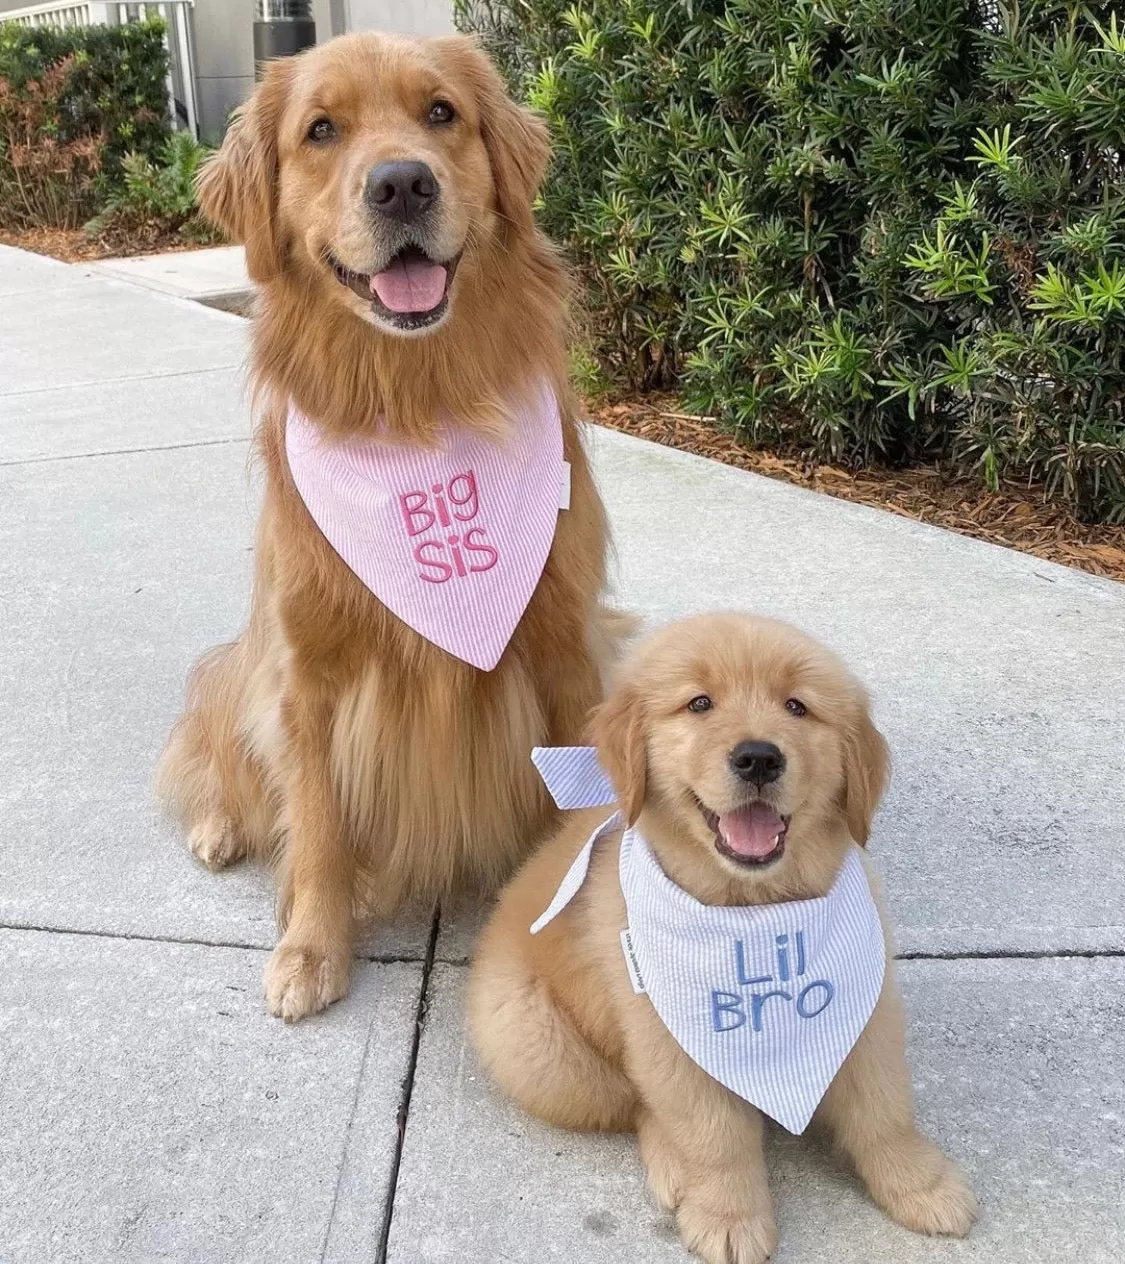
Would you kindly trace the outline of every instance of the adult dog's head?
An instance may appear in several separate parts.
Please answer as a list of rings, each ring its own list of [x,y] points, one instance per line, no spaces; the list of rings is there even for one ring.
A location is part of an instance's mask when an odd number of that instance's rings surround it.
[[[499,269],[513,234],[532,233],[531,202],[549,153],[544,124],[509,100],[498,73],[470,40],[461,37],[415,40],[376,34],[357,34],[332,41],[296,57],[272,62],[250,102],[232,124],[221,150],[202,172],[199,191],[203,212],[245,247],[250,276],[263,283],[287,273],[383,333],[396,337],[422,337],[451,320],[462,298]]]
[[[699,890],[726,902],[787,898],[824,892],[850,839],[864,845],[888,772],[887,746],[871,721],[865,690],[836,657],[803,633],[775,620],[725,612],[673,623],[640,645],[626,662],[616,688],[594,717],[592,735],[630,821],[641,818],[644,832]]]

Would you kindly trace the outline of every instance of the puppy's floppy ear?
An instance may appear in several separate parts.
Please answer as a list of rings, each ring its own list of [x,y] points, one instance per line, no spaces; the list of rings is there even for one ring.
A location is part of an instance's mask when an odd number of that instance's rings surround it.
[[[639,696],[630,684],[624,683],[617,688],[603,704],[596,709],[590,721],[589,731],[592,742],[597,747],[600,759],[617,792],[620,805],[631,826],[642,810],[646,792],[647,762],[644,735],[643,710]]]
[[[284,259],[277,221],[277,130],[292,72],[291,59],[281,58],[270,62],[264,78],[249,101],[234,117],[220,150],[204,164],[197,179],[199,203],[204,215],[223,230],[230,239],[244,244],[248,272],[256,281],[263,282],[280,273]]]
[[[503,80],[490,59],[471,38],[455,35],[436,41],[471,86],[480,112],[482,137],[490,160],[500,214],[524,228],[532,225],[531,204],[541,182],[551,151],[548,129],[539,117],[512,101]]]
[[[886,786],[890,770],[890,758],[887,743],[872,721],[864,698],[856,720],[846,733],[844,741],[844,810],[849,833],[856,844],[867,845],[872,819]]]

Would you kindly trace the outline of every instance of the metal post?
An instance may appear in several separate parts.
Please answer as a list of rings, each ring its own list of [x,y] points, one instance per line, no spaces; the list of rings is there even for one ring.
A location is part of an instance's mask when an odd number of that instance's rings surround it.
[[[177,56],[182,75],[187,128],[197,140],[200,136],[200,129],[197,85],[195,75],[195,55],[193,35],[193,15],[191,5],[171,5],[169,35],[175,34]]]
[[[292,55],[316,43],[316,30],[311,0],[256,0],[256,18],[253,29],[254,56],[258,75],[261,75],[261,63],[271,58]]]

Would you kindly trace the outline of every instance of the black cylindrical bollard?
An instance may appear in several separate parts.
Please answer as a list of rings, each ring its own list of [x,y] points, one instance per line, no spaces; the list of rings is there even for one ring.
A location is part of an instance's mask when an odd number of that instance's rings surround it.
[[[262,63],[268,59],[295,54],[316,43],[316,30],[311,0],[255,0],[256,17],[253,28],[254,57],[257,73],[261,75]]]

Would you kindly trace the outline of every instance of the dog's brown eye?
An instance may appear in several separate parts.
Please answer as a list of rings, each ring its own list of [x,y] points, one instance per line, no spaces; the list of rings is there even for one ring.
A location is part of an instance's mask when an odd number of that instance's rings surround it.
[[[699,695],[692,699],[688,704],[688,710],[697,713],[704,712],[710,710],[713,704],[711,699],[705,695]]]
[[[438,125],[451,123],[456,116],[453,106],[448,101],[438,100],[431,105],[428,115],[428,120],[431,124]]]
[[[804,717],[807,713],[807,709],[801,701],[795,698],[789,698],[785,703],[786,708],[794,717]]]
[[[307,138],[314,143],[323,144],[335,138],[337,134],[334,124],[329,119],[321,117],[315,120],[310,126],[307,133]]]

